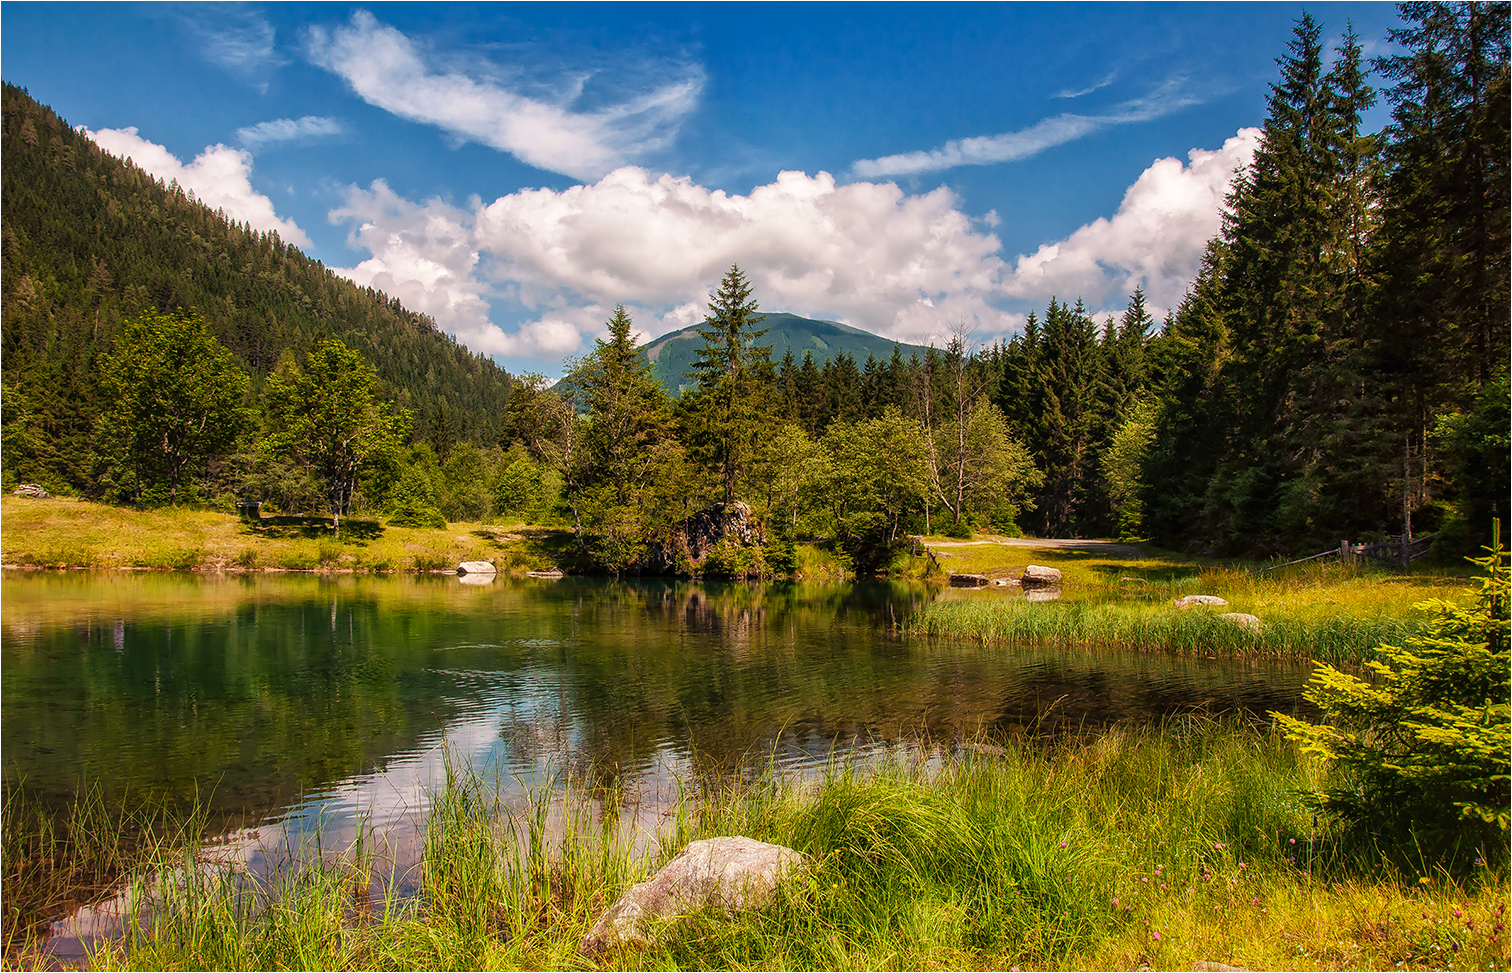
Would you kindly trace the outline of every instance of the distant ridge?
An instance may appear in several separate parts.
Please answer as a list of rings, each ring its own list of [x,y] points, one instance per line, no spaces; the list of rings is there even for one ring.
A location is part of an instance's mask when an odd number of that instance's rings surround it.
[[[815,365],[820,366],[828,359],[843,353],[853,357],[861,367],[869,355],[883,362],[891,357],[894,347],[898,347],[905,358],[914,353],[924,354],[924,346],[901,343],[858,328],[831,321],[807,318],[787,312],[767,312],[760,326],[769,329],[759,342],[772,346],[771,356],[774,364],[779,362],[790,348],[796,364],[801,365],[806,352],[812,354]],[[688,381],[684,374],[689,372],[702,341],[695,325],[661,336],[642,347],[643,352],[652,365],[652,373],[674,397]]]

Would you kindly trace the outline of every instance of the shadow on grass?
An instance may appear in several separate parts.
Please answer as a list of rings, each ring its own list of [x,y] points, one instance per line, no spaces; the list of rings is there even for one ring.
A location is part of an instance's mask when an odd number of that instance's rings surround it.
[[[335,537],[329,517],[304,515],[279,515],[244,523],[244,530],[257,537],[287,539],[291,538],[328,539]],[[347,543],[364,543],[381,537],[385,530],[378,520],[351,520],[342,520],[340,530],[340,540]]]
[[[558,568],[571,573],[583,573],[591,570],[592,564],[579,552],[571,531],[563,529],[536,525],[514,525],[509,527],[484,527],[471,531],[472,535],[491,544],[502,555],[505,564],[516,564],[531,570],[546,570]]]

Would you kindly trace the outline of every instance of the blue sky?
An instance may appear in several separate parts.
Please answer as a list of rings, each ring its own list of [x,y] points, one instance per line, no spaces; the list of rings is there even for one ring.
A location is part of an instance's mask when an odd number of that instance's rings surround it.
[[[914,5],[24,4],[0,6],[0,72],[108,148],[256,226],[274,230],[354,280],[390,292],[511,370],[559,374],[563,357],[588,350],[616,302],[626,304],[648,337],[700,320],[706,296],[732,261],[749,271],[762,307],[835,319],[907,341],[937,340],[962,323],[981,341],[1009,334],[1052,296],[1118,312],[1137,283],[1162,310],[1178,301],[1217,222],[1226,185],[1253,150],[1268,88],[1302,6],[1289,3]],[[1331,45],[1351,20],[1370,54],[1382,53],[1396,14],[1389,4],[1309,4]],[[1385,123],[1384,106],[1366,124]]]

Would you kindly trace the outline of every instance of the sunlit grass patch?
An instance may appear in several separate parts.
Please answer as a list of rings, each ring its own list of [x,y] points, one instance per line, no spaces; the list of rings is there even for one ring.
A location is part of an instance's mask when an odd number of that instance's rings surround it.
[[[179,883],[154,931],[97,950],[95,968],[577,968],[594,964],[576,953],[577,943],[603,908],[695,838],[739,834],[799,849],[812,864],[763,910],[734,916],[704,911],[670,927],[655,946],[611,952],[598,961],[610,969],[857,969],[884,968],[1186,969],[1202,959],[1261,969],[1507,968],[1506,855],[1412,867],[1402,850],[1348,847],[1311,815],[1301,791],[1318,783],[1317,770],[1277,734],[1233,723],[1186,718],[1146,730],[1116,728],[1084,738],[994,746],[985,753],[943,747],[898,753],[877,765],[833,765],[816,780],[767,774],[755,781],[688,783],[655,834],[623,826],[624,791],[539,792],[524,802],[507,800],[487,777],[455,772],[433,802],[415,896],[370,895],[358,860],[331,860],[268,884],[271,904],[251,910],[223,883]]]

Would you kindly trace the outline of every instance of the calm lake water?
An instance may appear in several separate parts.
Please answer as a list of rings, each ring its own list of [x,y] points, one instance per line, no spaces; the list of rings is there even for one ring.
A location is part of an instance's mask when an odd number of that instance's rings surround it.
[[[1156,720],[1178,712],[1293,710],[1307,668],[1065,648],[1013,650],[903,637],[898,626],[933,595],[924,588],[884,583],[725,585],[656,580],[506,579],[470,586],[453,577],[6,572],[0,584],[0,742],[4,779],[48,801],[65,801],[87,782],[113,800],[207,800],[223,830],[260,837],[238,853],[246,863],[273,858],[268,835],[287,848],[317,831],[348,837],[360,827],[413,835],[449,761],[500,779],[503,789],[521,793],[560,783],[616,784],[653,806],[694,774],[748,772],[769,764],[796,772],[921,741],[939,747],[986,736]]]

